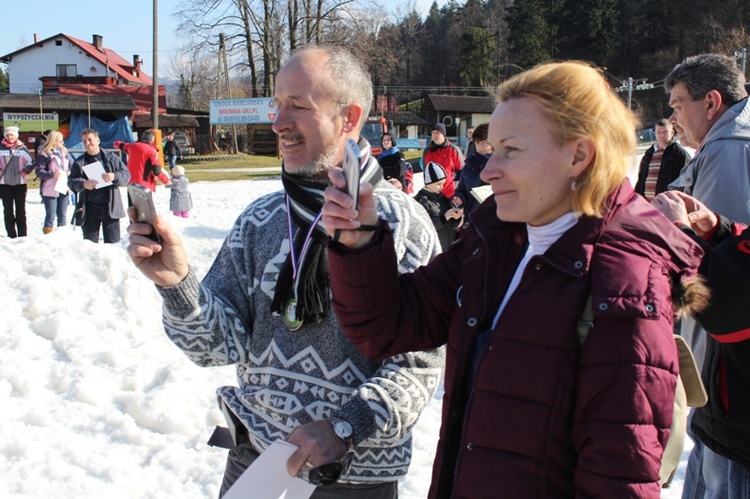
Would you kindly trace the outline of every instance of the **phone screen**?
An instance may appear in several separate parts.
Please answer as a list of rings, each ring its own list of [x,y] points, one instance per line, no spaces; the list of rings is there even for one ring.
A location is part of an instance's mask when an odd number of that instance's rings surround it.
[[[346,191],[354,200],[354,207],[356,208],[358,204],[358,198],[360,178],[360,149],[356,142],[352,139],[347,139],[345,146],[344,160],[342,165],[347,184]]]

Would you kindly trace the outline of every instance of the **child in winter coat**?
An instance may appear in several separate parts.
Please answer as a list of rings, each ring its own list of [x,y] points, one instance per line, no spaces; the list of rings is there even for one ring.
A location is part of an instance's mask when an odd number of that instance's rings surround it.
[[[189,218],[189,212],[192,207],[192,199],[188,189],[189,181],[185,174],[185,169],[181,166],[175,166],[171,171],[173,176],[172,179],[170,203],[170,210],[176,216],[185,218]]]
[[[456,239],[458,227],[462,217],[462,209],[454,208],[449,200],[441,194],[446,182],[446,170],[436,162],[429,162],[424,170],[424,188],[417,193],[415,198],[425,209],[429,215],[437,232],[443,251]]]

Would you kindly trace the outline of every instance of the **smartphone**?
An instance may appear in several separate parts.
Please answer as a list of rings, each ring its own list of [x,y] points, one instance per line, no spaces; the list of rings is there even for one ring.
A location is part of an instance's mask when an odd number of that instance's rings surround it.
[[[361,151],[356,141],[352,139],[346,139],[344,158],[342,168],[347,184],[346,191],[354,200],[354,209],[358,204],[358,198],[360,178],[360,159]]]
[[[153,201],[151,190],[139,184],[129,184],[127,187],[129,199],[136,210],[136,221],[142,223],[148,223],[152,228],[152,232],[147,236],[157,242],[161,242],[161,238],[153,228],[156,215],[156,211]]]

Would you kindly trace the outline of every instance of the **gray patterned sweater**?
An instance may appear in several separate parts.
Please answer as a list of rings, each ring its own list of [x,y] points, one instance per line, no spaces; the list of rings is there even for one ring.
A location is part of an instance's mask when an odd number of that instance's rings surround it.
[[[251,443],[262,453],[274,440],[286,438],[295,426],[332,415],[343,418],[353,425],[355,437],[355,454],[347,481],[357,483],[390,481],[406,475],[411,457],[411,431],[423,409],[434,394],[442,378],[444,350],[436,350],[406,354],[380,361],[367,360],[344,336],[332,310],[324,320],[292,332],[286,330],[282,317],[272,314],[270,308],[279,271],[289,252],[287,221],[283,190],[262,197],[250,204],[238,218],[205,279],[200,284],[192,272],[177,286],[159,289],[164,299],[163,321],[167,335],[192,361],[201,366],[236,365],[238,387],[220,387],[218,394],[249,428]],[[375,190],[380,215],[394,230],[400,272],[410,272],[432,259],[440,250],[432,222],[420,205],[382,180]]]

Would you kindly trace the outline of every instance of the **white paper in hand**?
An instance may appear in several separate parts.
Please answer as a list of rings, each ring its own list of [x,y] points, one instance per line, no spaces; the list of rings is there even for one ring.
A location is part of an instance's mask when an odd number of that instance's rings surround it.
[[[96,180],[97,182],[96,189],[112,185],[112,182],[105,182],[101,177],[106,173],[102,166],[101,162],[97,161],[96,162],[84,165],[82,168],[89,180]]]
[[[289,475],[286,466],[287,460],[296,451],[297,447],[285,441],[277,440],[253,462],[237,480],[222,498],[227,499],[309,499],[316,487],[303,480]]]
[[[60,194],[65,195],[69,192],[67,184],[67,175],[62,175],[56,179],[55,182],[54,190]]]

